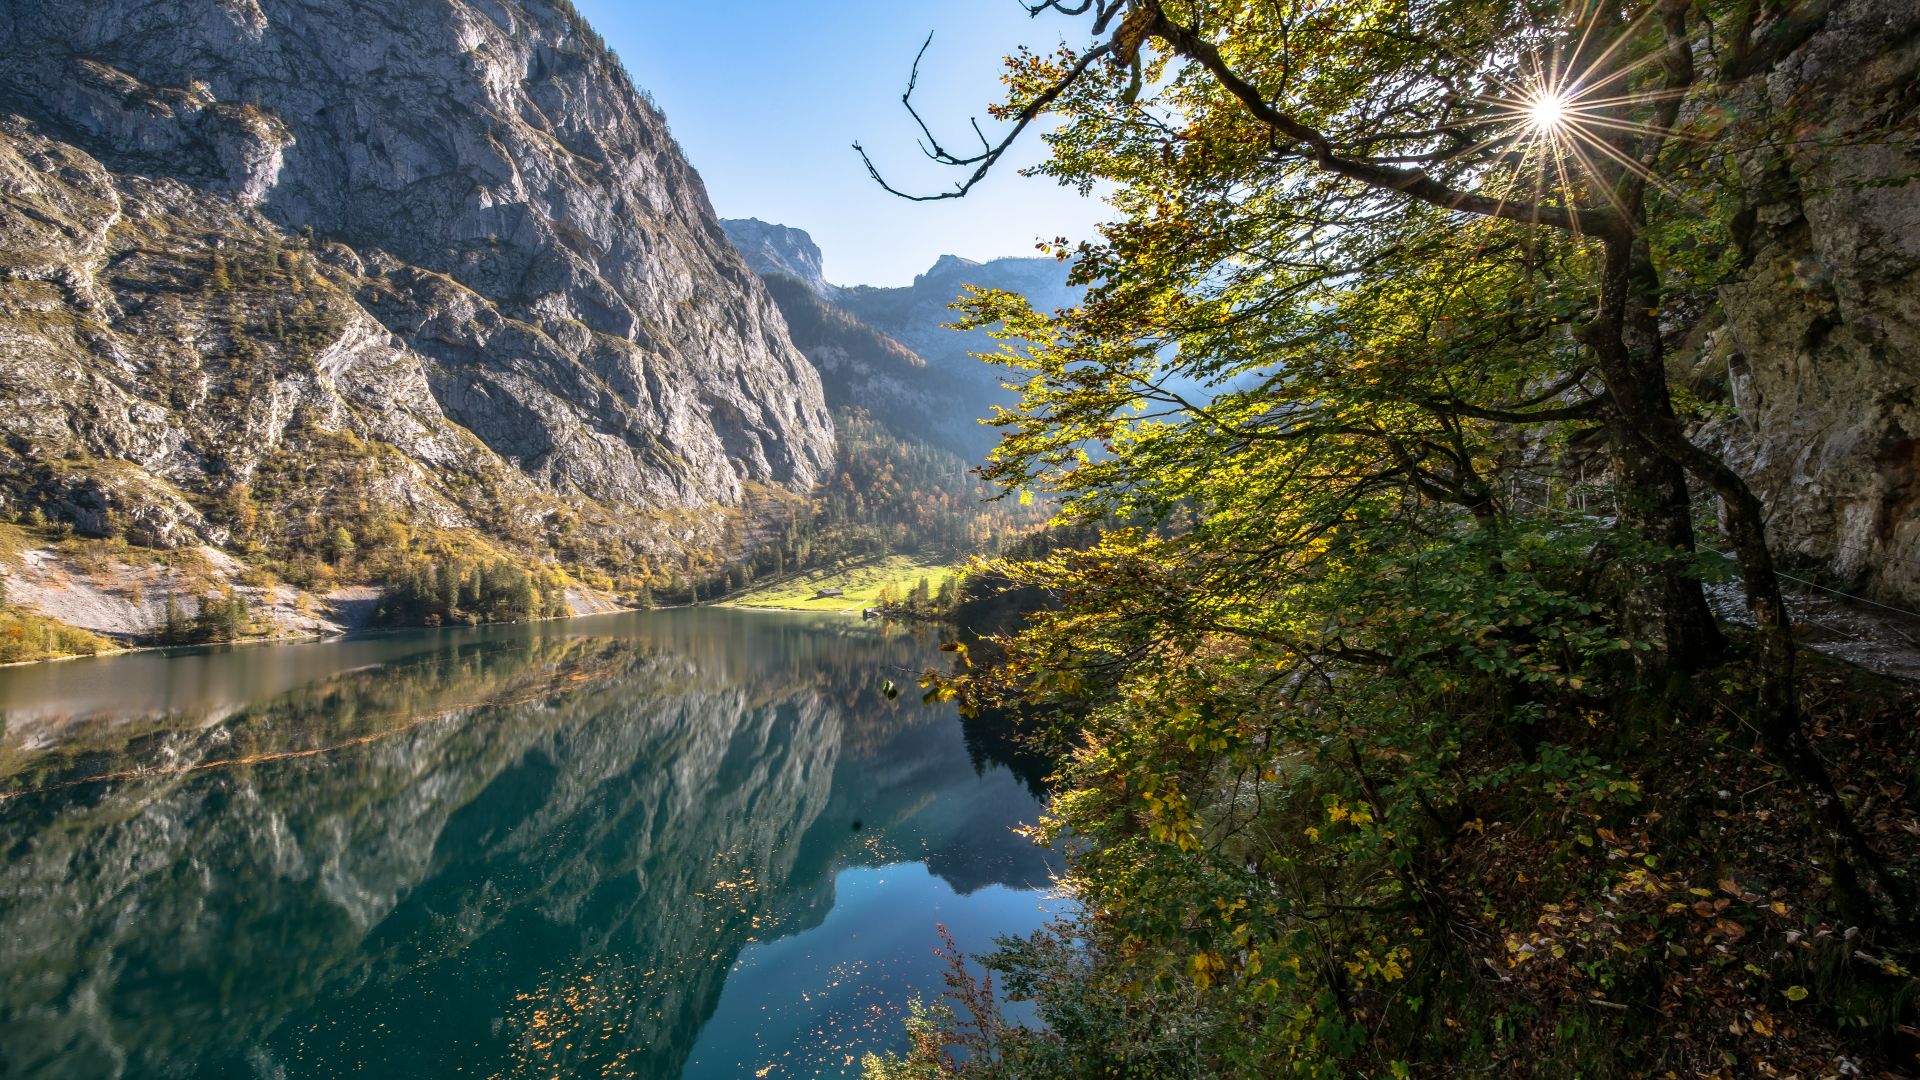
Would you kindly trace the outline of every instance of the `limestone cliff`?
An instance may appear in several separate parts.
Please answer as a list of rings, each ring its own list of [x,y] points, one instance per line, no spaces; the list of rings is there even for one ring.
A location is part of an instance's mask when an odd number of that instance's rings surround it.
[[[386,516],[429,526],[470,527],[516,546],[588,557],[692,543],[683,522],[665,532],[667,514],[741,503],[761,490],[808,490],[831,462],[832,430],[816,373],[795,348],[767,292],[734,252],[660,114],[563,0],[22,0],[0,9],[0,401],[0,510],[38,509],[87,533],[124,531],[147,543],[297,543],[302,530]]]
[[[750,218],[723,220],[722,225],[751,268],[764,275],[779,275],[799,280],[823,300],[830,301],[841,291],[825,279],[823,253],[811,236],[803,230]]]
[[[1702,352],[1696,382],[1725,385],[1737,416],[1712,432],[1768,503],[1771,540],[1790,568],[1905,607],[1920,605],[1920,275],[1920,94],[1920,9],[1905,0],[1860,0],[1835,6],[1818,32],[1772,72],[1734,88],[1728,111],[1794,133],[1791,139],[1772,140],[1742,160],[1746,207],[1736,222],[1746,267],[1720,294],[1724,319]]]

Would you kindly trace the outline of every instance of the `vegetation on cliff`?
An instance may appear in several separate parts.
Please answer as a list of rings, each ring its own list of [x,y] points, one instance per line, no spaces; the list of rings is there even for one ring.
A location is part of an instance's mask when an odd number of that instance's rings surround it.
[[[1063,764],[1042,837],[1080,837],[1068,879],[1081,915],[989,959],[1008,993],[1037,1002],[1044,1032],[1000,1020],[984,985],[958,969],[953,1000],[922,1010],[908,1055],[868,1061],[870,1076],[1050,1076],[1763,1075],[1904,1072],[1917,1066],[1914,891],[1920,817],[1910,693],[1800,656],[1766,540],[1765,511],[1739,475],[1689,435],[1713,414],[1681,377],[1722,284],[1747,271],[1752,149],[1791,137],[1815,103],[1729,113],[1730,87],[1781,69],[1824,21],[1774,4],[1519,4],[1470,0],[1348,5],[1257,5],[1207,0],[1045,0],[1093,44],[1010,59],[1004,119],[1048,123],[1046,174],[1085,188],[1110,184],[1120,219],[1071,252],[1086,303],[1049,316],[1004,293],[975,293],[969,317],[1029,343],[1003,356],[1025,388],[987,472],[1005,487],[1053,492],[1068,523],[1114,522],[1095,542],[998,562],[993,574],[1045,603],[1023,626],[929,680],[929,694],[1036,714]],[[1874,138],[1912,149],[1911,97],[1886,99]],[[1732,626],[1716,620],[1707,589],[1724,583],[1744,597]],[[973,183],[998,160],[934,150]]]

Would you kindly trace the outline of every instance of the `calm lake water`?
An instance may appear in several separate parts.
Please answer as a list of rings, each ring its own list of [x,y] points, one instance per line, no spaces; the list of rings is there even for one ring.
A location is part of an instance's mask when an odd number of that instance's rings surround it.
[[[908,998],[941,990],[938,923],[970,951],[1036,927],[1061,906],[1045,894],[1052,857],[1010,831],[1039,812],[1034,791],[946,706],[921,705],[911,677],[934,658],[932,641],[843,618],[690,609],[524,626],[398,633],[332,642],[146,654],[0,671],[0,1074],[9,1077],[580,1076],[703,1077],[857,1075],[861,1053],[899,1045]],[[881,692],[888,677],[908,688],[895,702]]]

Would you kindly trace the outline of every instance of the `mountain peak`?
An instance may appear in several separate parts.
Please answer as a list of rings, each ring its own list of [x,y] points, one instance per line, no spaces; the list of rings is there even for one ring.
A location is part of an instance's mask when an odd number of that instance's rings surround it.
[[[934,279],[949,276],[955,273],[979,268],[985,264],[953,254],[946,254],[939,257],[930,269],[921,278]]]
[[[822,251],[808,233],[798,228],[748,218],[723,220],[721,224],[752,270],[761,274],[781,274],[801,280],[817,295],[828,299],[838,290],[824,280]]]

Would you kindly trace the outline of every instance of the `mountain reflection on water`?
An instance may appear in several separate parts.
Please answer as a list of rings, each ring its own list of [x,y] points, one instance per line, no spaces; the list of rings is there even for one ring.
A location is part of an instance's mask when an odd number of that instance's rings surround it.
[[[933,656],[931,641],[838,618],[692,609],[513,627],[394,634],[339,642],[136,656],[0,671],[0,972],[0,1075],[49,1077],[427,1075],[789,1076],[855,1072],[861,1051],[898,1043],[907,995],[940,991],[936,921],[974,950],[1044,921],[1049,856],[1011,832],[1038,814],[1031,777],[990,760],[992,739],[970,740],[951,708],[884,698],[883,679],[904,683]]]

